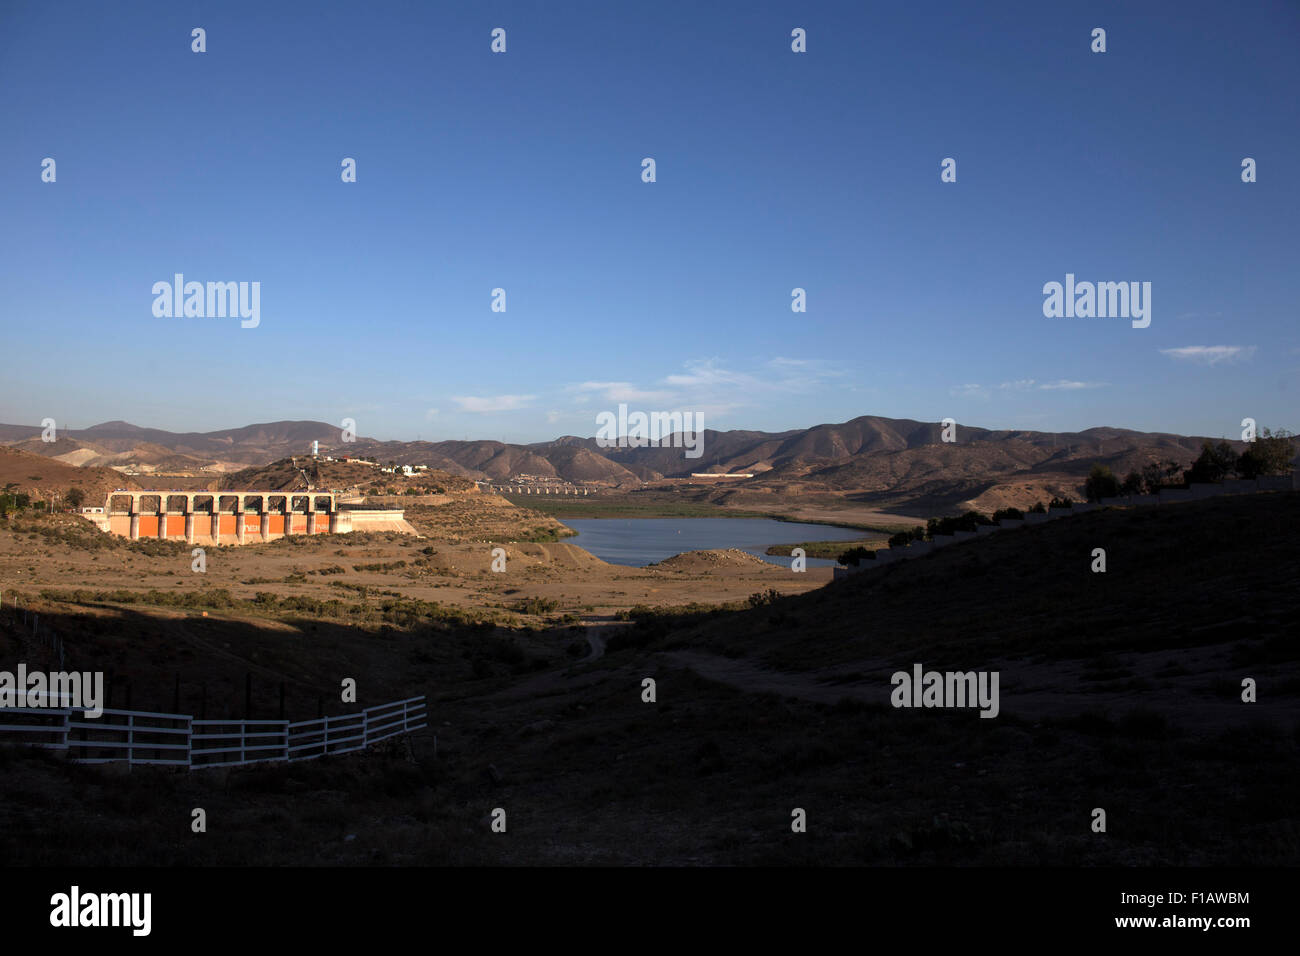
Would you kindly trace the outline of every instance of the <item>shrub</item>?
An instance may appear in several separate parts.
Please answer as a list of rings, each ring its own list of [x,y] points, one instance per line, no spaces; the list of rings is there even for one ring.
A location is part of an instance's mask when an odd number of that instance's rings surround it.
[[[1109,467],[1098,463],[1093,465],[1085,484],[1086,501],[1096,502],[1105,497],[1118,497],[1120,490],[1120,483]]]
[[[840,564],[857,566],[861,560],[875,560],[875,551],[871,549],[861,546],[857,546],[839,555],[837,560]]]
[[[1261,476],[1283,474],[1291,470],[1290,462],[1296,452],[1293,446],[1294,435],[1285,429],[1274,432],[1265,427],[1256,439],[1237,461],[1237,471],[1243,478],[1253,479]]]
[[[557,608],[559,603],[555,600],[536,597],[522,599],[511,606],[510,610],[520,614],[540,615],[551,612]]]
[[[992,519],[976,511],[970,510],[961,515],[939,518],[933,517],[928,520],[924,535],[931,539],[936,535],[950,535],[957,531],[972,532],[982,525],[992,524]]]
[[[1236,473],[1238,469],[1238,455],[1227,442],[1222,441],[1213,446],[1208,440],[1203,443],[1201,453],[1185,473],[1185,482],[1212,483],[1222,482],[1228,475]]]

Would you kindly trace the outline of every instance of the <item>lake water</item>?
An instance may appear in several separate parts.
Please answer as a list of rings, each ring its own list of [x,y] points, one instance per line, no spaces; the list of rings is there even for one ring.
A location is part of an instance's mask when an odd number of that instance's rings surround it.
[[[736,548],[775,564],[789,568],[791,559],[787,556],[766,555],[765,548],[777,544],[796,544],[809,541],[854,540],[868,536],[864,531],[825,525],[784,522],[769,519],[723,518],[610,519],[566,519],[562,523],[579,533],[577,537],[563,539],[612,564],[644,566],[687,551]],[[808,566],[833,566],[836,561],[809,557]]]

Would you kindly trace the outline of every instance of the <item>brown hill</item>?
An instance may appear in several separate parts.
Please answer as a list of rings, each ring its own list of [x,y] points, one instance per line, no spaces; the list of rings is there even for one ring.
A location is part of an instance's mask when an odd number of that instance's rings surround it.
[[[111,490],[120,488],[137,489],[141,487],[128,477],[108,468],[80,468],[9,446],[0,446],[0,487],[12,486],[13,490],[48,497],[52,493],[62,495],[75,486],[85,492],[87,505],[99,505]]]
[[[60,442],[48,445],[32,439],[38,427],[0,425],[0,441],[19,442],[28,450],[73,464],[125,464],[135,469],[195,474],[234,470],[225,463],[242,462],[257,467],[309,451],[312,441],[319,441],[322,454],[366,455],[381,462],[426,465],[463,478],[501,482],[523,474],[574,482],[628,488],[666,478],[685,478],[694,472],[750,472],[745,487],[783,494],[830,493],[888,508],[906,507],[930,512],[971,507],[971,501],[1023,506],[1053,494],[1081,495],[1084,479],[1094,462],[1105,463],[1120,477],[1149,463],[1188,465],[1199,452],[1203,438],[1109,428],[1063,433],[987,429],[958,425],[956,443],[942,443],[939,423],[864,415],[846,422],[773,433],[748,430],[704,431],[703,454],[691,460],[682,447],[601,448],[593,438],[566,437],[522,446],[497,441],[383,442],[361,437],[345,445],[337,428],[321,422],[276,422],[214,432],[175,434],[116,421],[60,434]],[[734,495],[736,488],[719,489],[713,495]],[[1241,453],[1245,444],[1229,442]],[[243,476],[230,481],[260,480]]]

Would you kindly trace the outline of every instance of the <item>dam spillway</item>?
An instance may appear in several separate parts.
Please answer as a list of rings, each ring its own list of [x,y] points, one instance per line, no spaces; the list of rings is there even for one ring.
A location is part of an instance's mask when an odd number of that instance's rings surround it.
[[[144,490],[138,491],[118,490],[108,494],[103,512],[82,514],[107,532],[134,540],[154,538],[162,540],[183,540],[190,544],[237,545],[266,542],[290,535],[343,534],[355,531],[395,531],[414,534],[401,509],[359,509],[341,506],[338,493],[309,491],[251,491],[203,492]]]

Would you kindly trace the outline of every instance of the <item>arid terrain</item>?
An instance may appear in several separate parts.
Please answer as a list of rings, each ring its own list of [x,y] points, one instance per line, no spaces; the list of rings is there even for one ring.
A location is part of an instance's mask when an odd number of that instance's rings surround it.
[[[431,727],[368,752],[290,765],[193,772],[75,765],[51,756],[2,749],[7,795],[0,813],[0,855],[6,862],[187,864],[606,863],[1295,864],[1300,852],[1293,802],[1300,723],[1300,656],[1294,640],[1300,555],[1300,494],[1261,494],[1142,510],[1108,509],[970,542],[833,583],[827,568],[798,574],[738,552],[697,552],[642,569],[608,565],[562,539],[553,518],[463,487],[407,512],[420,535],[322,536],[208,550],[203,574],[182,542],[111,539],[74,515],[12,515],[0,531],[0,664],[49,663],[49,647],[32,635],[13,599],[63,639],[68,666],[109,673],[115,705],[222,716],[276,717],[281,697],[291,719],[341,712],[339,681],[356,679],[361,707],[423,693],[430,699]],[[890,674],[918,662],[929,668],[1000,671],[1001,714],[987,721],[971,710],[900,710],[889,706]],[[213,825],[201,839],[187,829],[191,807],[204,806]],[[490,833],[487,817],[498,806],[510,814],[508,835]],[[807,810],[810,831],[796,838],[788,825],[793,807]],[[1110,556],[1106,574],[1089,572],[1090,552],[1100,545]],[[1089,831],[1094,807],[1108,810],[1108,834]],[[1258,681],[1258,703],[1240,701],[1242,678]],[[489,570],[493,546],[507,549],[507,571]],[[656,702],[643,701],[644,679],[656,681]]]
[[[0,424],[0,444],[78,467],[110,469],[148,483],[168,474],[209,487],[216,478],[245,483],[271,462],[305,454],[315,441],[324,457],[367,457],[376,462],[421,465],[464,479],[504,484],[521,475],[595,490],[664,491],[720,507],[772,509],[787,501],[802,511],[837,514],[857,507],[929,514],[972,508],[989,511],[1008,506],[1024,507],[1062,493],[1078,497],[1090,466],[1101,462],[1120,475],[1153,463],[1189,464],[1196,455],[1204,438],[1110,428],[1063,433],[993,430],[957,424],[946,440],[940,423],[862,416],[851,421],[777,433],[703,430],[700,458],[686,458],[678,447],[602,447],[595,439],[569,436],[523,446],[493,441],[381,441],[360,436],[345,442],[339,429],[319,421],[282,421],[205,433],[175,433],[116,421],[57,432],[57,441],[46,441],[39,427]],[[692,473],[747,473],[754,477],[733,482],[691,478]],[[380,479],[373,467],[367,476],[355,465],[351,474],[369,485]]]

